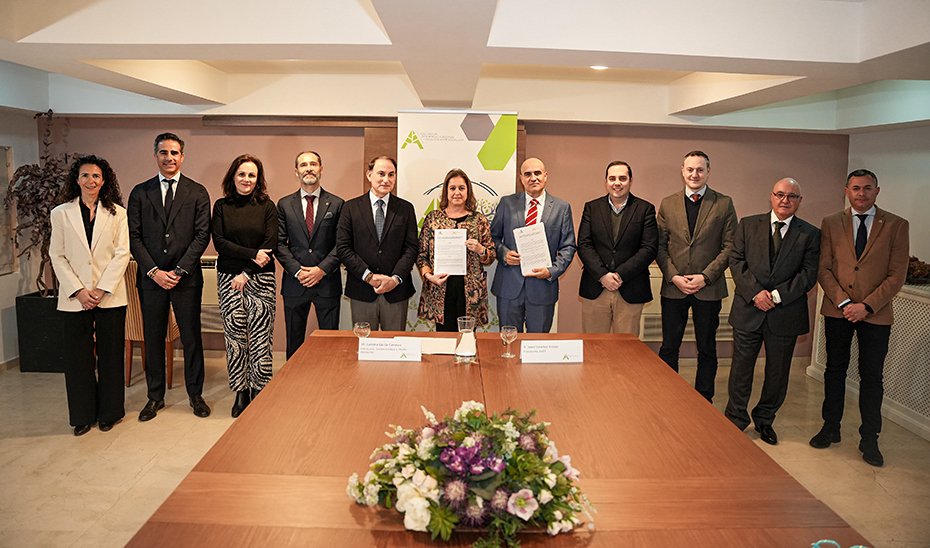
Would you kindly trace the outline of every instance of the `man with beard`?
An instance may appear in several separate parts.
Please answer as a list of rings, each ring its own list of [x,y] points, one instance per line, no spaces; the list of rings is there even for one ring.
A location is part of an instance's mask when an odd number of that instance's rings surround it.
[[[287,342],[286,355],[288,360],[304,342],[311,304],[315,307],[319,329],[338,329],[342,288],[340,263],[335,250],[336,232],[344,200],[321,188],[322,158],[316,151],[304,151],[295,158],[295,169],[300,188],[295,192],[281,199],[277,205],[279,233],[277,257],[284,270],[281,288],[284,304]]]

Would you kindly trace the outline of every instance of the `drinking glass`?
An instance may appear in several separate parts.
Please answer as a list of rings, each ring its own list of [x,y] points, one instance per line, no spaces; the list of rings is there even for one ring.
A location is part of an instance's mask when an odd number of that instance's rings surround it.
[[[501,326],[500,333],[501,338],[506,345],[505,352],[500,356],[503,358],[514,358],[517,356],[511,352],[511,343],[517,339],[517,330],[515,326]]]
[[[369,322],[355,322],[353,329],[354,334],[359,338],[367,338],[370,334],[371,330]]]

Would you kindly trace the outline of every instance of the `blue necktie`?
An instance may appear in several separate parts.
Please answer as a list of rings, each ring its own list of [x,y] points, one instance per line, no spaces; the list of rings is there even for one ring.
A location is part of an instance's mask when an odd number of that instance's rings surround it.
[[[375,224],[378,237],[379,241],[381,240],[385,221],[384,206],[384,202],[381,198],[376,201],[377,209],[375,216]]]

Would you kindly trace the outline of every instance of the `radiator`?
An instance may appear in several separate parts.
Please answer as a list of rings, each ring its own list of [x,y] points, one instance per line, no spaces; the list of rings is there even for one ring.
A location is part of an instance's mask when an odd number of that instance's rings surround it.
[[[930,324],[927,320],[930,316],[930,286],[906,285],[893,299],[895,321],[892,327],[884,369],[884,394],[882,415],[925,439],[930,440],[930,364]],[[826,350],[823,316],[817,313],[812,363],[807,369],[807,375],[822,381],[826,363]],[[860,378],[858,371],[858,345],[854,338],[847,378],[847,398],[857,398]],[[818,312],[823,296],[822,289],[818,293]],[[858,420],[857,416],[849,420]]]
[[[661,306],[660,293],[663,281],[663,276],[657,264],[653,262],[650,266],[650,279],[653,296],[653,300],[645,304],[641,318],[640,335],[641,340],[645,342],[662,342]],[[732,327],[727,323],[734,293],[734,283],[729,269],[726,269],[725,274],[728,291],[728,297],[723,299],[716,341],[732,341]],[[683,340],[693,342],[695,339],[693,321],[688,321]]]
[[[202,326],[202,332],[209,333],[223,333],[224,329],[219,307],[217,284],[216,256],[202,256],[201,261],[204,283],[202,295],[201,320]]]

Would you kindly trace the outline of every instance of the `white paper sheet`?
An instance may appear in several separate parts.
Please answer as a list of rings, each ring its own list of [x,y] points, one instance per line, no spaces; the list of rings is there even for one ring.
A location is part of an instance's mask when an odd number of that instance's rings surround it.
[[[466,271],[466,250],[467,229],[434,229],[434,246],[433,269],[434,274],[465,275]]]
[[[521,273],[525,276],[529,276],[534,268],[551,268],[552,264],[544,224],[540,222],[529,226],[514,229],[514,236],[521,263]]]

